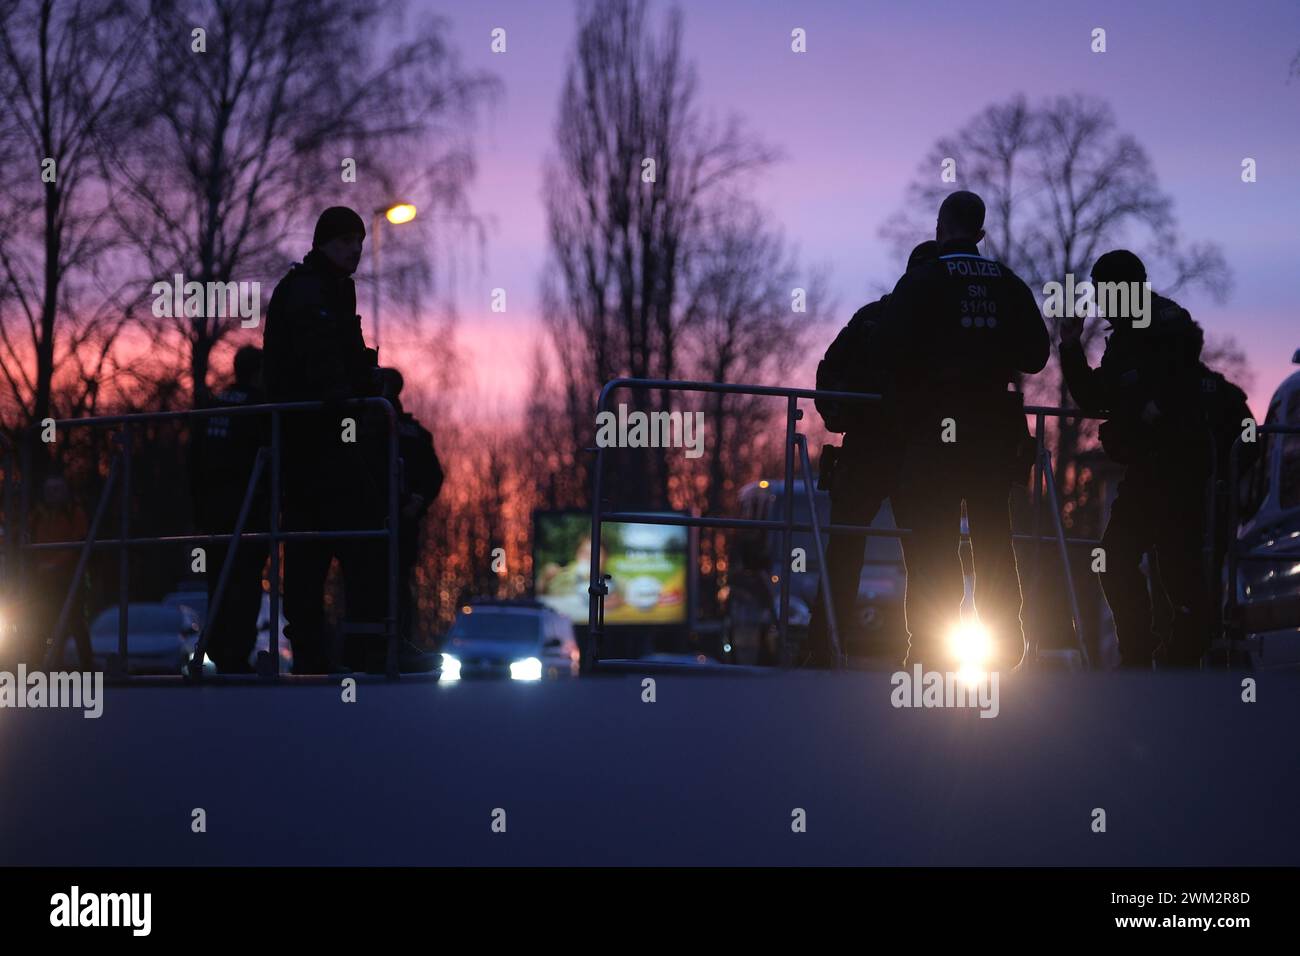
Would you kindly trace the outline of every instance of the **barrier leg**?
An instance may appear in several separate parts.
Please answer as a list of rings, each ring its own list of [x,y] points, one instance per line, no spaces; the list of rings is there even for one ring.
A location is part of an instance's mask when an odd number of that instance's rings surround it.
[[[44,665],[47,671],[62,654],[62,638],[65,632],[76,592],[81,582],[119,473],[121,458],[115,457],[112,463],[84,543],[82,547],[69,589],[62,606],[49,647],[44,658]]]
[[[279,643],[279,627],[281,600],[281,571],[279,534],[281,455],[282,430],[281,425],[281,411],[272,411],[271,466],[269,516],[269,572],[270,578],[269,599],[268,644],[269,661],[262,676],[278,677],[280,664]]]
[[[132,430],[130,424],[125,424],[120,435],[122,469],[119,559],[119,607],[118,630],[118,660],[123,676],[129,673],[128,642],[129,598],[129,530],[130,526]]]
[[[798,417],[797,400],[793,395],[787,398],[787,408],[783,503],[782,558],[779,565],[782,569],[779,579],[780,606],[779,619],[780,660],[783,666],[789,666],[791,657],[789,639],[790,571],[790,559],[793,546],[793,500],[795,421]]]
[[[1044,452],[1042,467],[1055,528],[1058,551],[1064,572],[1072,619],[1076,640],[1085,668],[1090,668],[1090,659],[1083,635],[1076,590],[1071,568],[1052,466],[1050,459]]]
[[[399,464],[396,412],[390,405],[387,409],[386,421],[388,425],[388,501],[387,570],[387,618],[385,623],[387,638],[386,676],[388,680],[396,680],[400,677],[399,634],[398,620],[399,616],[399,550],[398,546],[399,524]]]
[[[265,449],[259,449],[226,553],[206,621],[193,655],[189,674],[196,680],[201,679],[203,672],[202,663],[208,647],[215,623],[220,611],[242,533],[246,524],[258,483],[264,470],[267,453]]]
[[[594,672],[599,662],[604,625],[604,597],[608,594],[607,575],[602,574],[600,562],[603,501],[603,448],[597,446],[593,463],[592,490],[591,549],[589,567],[589,608],[586,640],[581,655],[581,670],[584,674]],[[601,409],[604,404],[602,393]]]
[[[822,540],[815,496],[812,485],[812,470],[808,453],[806,436],[799,433],[796,437],[800,452],[806,498],[810,509],[810,519],[815,546],[818,552],[820,588],[823,601],[823,608],[827,616],[832,655],[837,670],[843,668],[845,663],[839,636],[831,590],[831,581],[827,564],[827,552]]]

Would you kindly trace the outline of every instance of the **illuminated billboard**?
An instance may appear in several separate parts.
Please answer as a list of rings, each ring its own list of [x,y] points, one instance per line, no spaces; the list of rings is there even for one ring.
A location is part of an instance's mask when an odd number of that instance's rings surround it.
[[[688,528],[648,524],[607,522],[601,526],[602,570],[611,577],[605,603],[606,624],[672,624],[686,621],[687,601]],[[538,512],[534,522],[534,589],[536,598],[578,624],[587,624],[591,546],[590,515],[577,512]]]

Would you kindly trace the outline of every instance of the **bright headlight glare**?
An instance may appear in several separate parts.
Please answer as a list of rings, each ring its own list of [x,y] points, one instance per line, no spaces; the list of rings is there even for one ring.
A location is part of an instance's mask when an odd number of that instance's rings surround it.
[[[988,631],[979,623],[959,622],[949,634],[949,648],[952,655],[958,662],[962,670],[981,671],[983,666],[992,656],[992,642]]]
[[[510,666],[511,678],[515,680],[540,680],[542,675],[542,665],[539,659],[534,657],[530,657],[525,659],[513,662]]]
[[[441,661],[441,671],[440,680],[449,681],[459,680],[461,676],[461,662],[455,657],[448,654],[443,654]]]

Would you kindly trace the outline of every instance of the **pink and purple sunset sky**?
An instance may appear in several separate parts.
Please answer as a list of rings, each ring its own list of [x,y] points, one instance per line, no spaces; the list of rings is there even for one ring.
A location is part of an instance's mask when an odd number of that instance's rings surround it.
[[[785,153],[757,187],[760,199],[808,264],[828,268],[837,325],[896,278],[898,262],[877,229],[903,202],[905,187],[936,138],[955,131],[986,106],[1023,92],[1032,100],[1079,91],[1109,101],[1122,130],[1133,133],[1152,159],[1160,188],[1172,196],[1182,239],[1218,241],[1234,274],[1234,291],[1222,306],[1200,292],[1179,297],[1211,335],[1232,334],[1247,352],[1253,374],[1250,404],[1259,417],[1300,343],[1297,219],[1300,214],[1300,78],[1289,80],[1291,62],[1300,49],[1300,3],[1290,0],[1231,3],[1178,0],[1104,0],[1087,3],[811,0],[689,0],[684,3],[686,51],[697,68],[701,103],[716,114],[738,113],[756,135]],[[503,90],[474,137],[479,170],[470,192],[472,206],[489,226],[483,262],[458,282],[459,347],[471,363],[470,389],[500,409],[517,403],[526,385],[529,357],[540,345],[539,280],[547,260],[542,161],[552,147],[554,119],[575,27],[575,6],[562,0],[486,0],[427,5],[451,21],[453,38],[467,67],[492,71]],[[507,29],[508,52],[494,55],[488,45],[493,27]],[[1107,29],[1107,53],[1092,54],[1089,37],[1096,26]],[[508,313],[489,311],[492,288],[508,289]],[[792,28],[807,30],[807,54],[790,52]],[[1241,161],[1257,160],[1258,182],[1242,183]],[[667,3],[652,4],[652,23],[661,24]],[[824,343],[806,360],[806,385]]]

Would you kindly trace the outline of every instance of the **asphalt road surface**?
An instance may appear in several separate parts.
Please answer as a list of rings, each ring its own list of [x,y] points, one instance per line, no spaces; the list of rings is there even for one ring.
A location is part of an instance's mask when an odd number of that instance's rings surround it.
[[[108,687],[100,720],[65,710],[0,710],[0,865],[463,865],[695,865],[806,864],[893,865],[1300,865],[1300,676],[1258,674],[1258,703],[1241,702],[1241,674],[1127,675],[1040,673],[1002,679],[997,718],[980,718],[976,709],[895,709],[889,673],[792,673],[723,677],[654,674],[656,702],[643,702],[642,675],[634,673],[561,682],[360,682],[355,703],[343,703],[338,685]],[[192,832],[195,808],[206,814],[206,833]],[[1096,807],[1105,811],[1105,833],[1093,832]],[[791,829],[798,809],[805,811],[806,833]]]

